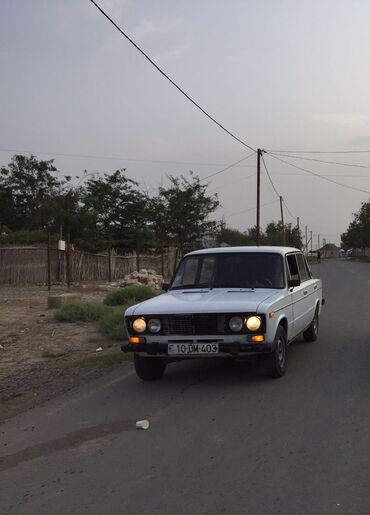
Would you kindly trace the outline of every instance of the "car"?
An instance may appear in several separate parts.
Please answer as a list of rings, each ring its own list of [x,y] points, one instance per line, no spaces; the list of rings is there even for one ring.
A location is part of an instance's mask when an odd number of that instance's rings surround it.
[[[287,346],[302,334],[307,343],[318,339],[320,313],[323,304],[321,280],[313,277],[305,257],[299,249],[288,247],[259,247],[226,247],[197,250],[186,254],[180,263],[165,293],[130,307],[125,311],[125,322],[129,339],[121,347],[124,352],[133,352],[135,369],[138,376],[145,381],[158,379],[162,377],[168,364],[175,361],[197,358],[224,357],[240,360],[246,357],[260,355],[267,373],[271,377],[278,378],[285,374],[287,366]]]

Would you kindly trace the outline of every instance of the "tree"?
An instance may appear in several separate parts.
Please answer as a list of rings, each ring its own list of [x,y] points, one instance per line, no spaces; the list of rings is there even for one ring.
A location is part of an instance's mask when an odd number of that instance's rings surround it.
[[[169,241],[176,245],[182,251],[187,246],[199,245],[208,236],[215,234],[217,226],[217,222],[209,220],[209,215],[215,211],[219,205],[217,195],[207,195],[207,186],[200,183],[199,177],[190,172],[190,180],[183,176],[177,177],[169,176],[170,185],[166,187],[160,187],[158,197],[156,201],[158,206],[162,206],[163,214],[158,225],[156,230],[165,234]]]
[[[217,243],[218,245],[222,244],[226,244],[230,246],[249,246],[255,244],[255,239],[253,235],[250,230],[247,232],[242,232],[236,229],[233,229],[222,225],[217,235]]]
[[[81,196],[82,201],[87,212],[94,221],[95,228],[103,239],[110,232],[114,241],[115,248],[122,250],[126,248],[133,249],[137,247],[137,242],[143,245],[147,237],[148,207],[149,202],[147,194],[140,190],[138,183],[126,177],[121,170],[117,170],[113,175],[104,174],[102,178],[92,178],[87,181]]]
[[[353,214],[353,219],[350,223],[348,228],[346,232],[341,235],[342,245],[345,249],[352,248],[364,248],[370,245],[370,201],[362,203],[360,208],[358,212]]]
[[[277,222],[271,221],[267,226],[265,231],[264,240],[264,245],[279,246],[283,245],[282,232],[282,225],[281,221]],[[297,248],[302,248],[302,240],[300,230],[296,226],[292,228],[291,224],[284,224],[285,236],[285,245]]]
[[[2,167],[0,171],[0,202],[1,206],[0,211],[0,222],[5,224],[12,230],[25,229],[32,230],[45,228],[50,221],[51,206],[52,198],[58,193],[60,186],[58,179],[54,175],[57,170],[53,165],[53,160],[45,161],[38,161],[33,154],[29,157],[21,155],[14,155],[8,167]]]

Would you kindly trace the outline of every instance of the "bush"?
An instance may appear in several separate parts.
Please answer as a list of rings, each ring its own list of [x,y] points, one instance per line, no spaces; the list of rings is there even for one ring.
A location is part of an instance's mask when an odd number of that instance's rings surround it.
[[[109,308],[101,303],[93,302],[74,302],[63,306],[55,313],[55,317],[57,321],[64,322],[76,322],[80,321],[84,322],[93,321],[99,321]]]
[[[99,331],[103,334],[115,340],[123,340],[127,339],[127,335],[126,330],[124,323],[124,312],[126,308],[120,307],[118,308],[110,308],[106,311],[102,317],[99,322]]]
[[[132,305],[146,300],[158,295],[159,293],[148,286],[142,285],[133,285],[110,292],[106,297],[103,304],[114,306],[128,304]]]

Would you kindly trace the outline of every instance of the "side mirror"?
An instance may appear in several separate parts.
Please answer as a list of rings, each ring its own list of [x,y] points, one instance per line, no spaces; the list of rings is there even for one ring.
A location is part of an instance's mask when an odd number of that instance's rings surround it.
[[[288,287],[291,288],[297,287],[300,286],[301,282],[300,284],[300,279],[289,279],[288,282]]]
[[[168,291],[169,287],[169,283],[163,283],[162,286],[162,290],[166,292]]]

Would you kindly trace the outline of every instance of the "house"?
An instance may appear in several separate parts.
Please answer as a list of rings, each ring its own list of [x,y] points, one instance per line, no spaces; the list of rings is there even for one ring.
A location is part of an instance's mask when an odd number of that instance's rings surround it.
[[[327,243],[320,248],[321,257],[324,258],[329,258],[340,257],[340,248],[335,245],[336,244],[331,243]]]

